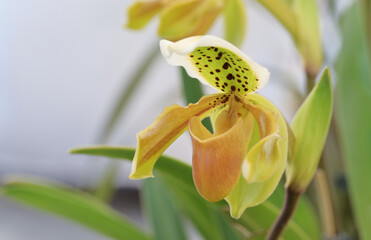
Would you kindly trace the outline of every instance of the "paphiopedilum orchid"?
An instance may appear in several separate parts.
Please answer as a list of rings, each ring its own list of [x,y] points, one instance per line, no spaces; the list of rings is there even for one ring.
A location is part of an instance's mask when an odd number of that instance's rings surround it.
[[[148,1],[138,0],[129,9],[128,13],[129,17],[127,27],[133,29],[141,29],[157,14],[159,14],[160,22],[159,20],[158,34],[162,37],[169,40],[178,40],[186,37],[203,34],[207,32],[223,9],[227,0],[146,0]]]
[[[288,146],[288,139],[286,123],[278,109],[268,100],[255,92],[267,83],[269,76],[269,71],[252,60],[230,43],[213,36],[195,36],[174,43],[166,40],[161,40],[160,45],[162,54],[169,64],[184,67],[188,74],[213,87],[220,92],[202,97],[198,103],[183,107],[176,104],[166,108],[153,124],[137,135],[138,143],[132,166],[130,178],[135,179],[153,177],[152,170],[158,158],[174,140],[180,136],[185,130],[189,129],[193,145],[193,179],[198,192],[207,200],[213,202],[226,199],[231,208],[231,215],[237,219],[246,208],[261,203],[274,191],[285,169]],[[211,117],[214,128],[214,133],[209,132],[200,121],[207,116]]]

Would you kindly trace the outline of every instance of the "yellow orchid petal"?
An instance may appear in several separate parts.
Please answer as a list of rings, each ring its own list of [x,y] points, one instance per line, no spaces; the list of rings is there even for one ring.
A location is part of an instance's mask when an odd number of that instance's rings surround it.
[[[184,39],[177,42],[172,42],[165,40],[160,40],[161,53],[170,65],[183,66],[190,76],[199,79],[202,83],[210,85],[220,91],[229,93],[232,92],[238,95],[243,95],[247,93],[253,92],[263,87],[267,82],[269,78],[269,71],[248,57],[236,47],[230,43],[222,39],[212,36],[197,36]]]
[[[249,151],[246,159],[243,164],[242,170],[243,176],[249,183],[255,182],[259,182],[267,180],[276,171],[279,164],[280,156],[280,150],[278,145],[281,137],[278,133],[278,123],[277,121],[278,115],[272,111],[262,106],[255,105],[250,103],[245,103],[247,108],[251,111],[255,118],[257,122],[259,128],[259,132],[261,140],[254,145]]]
[[[189,130],[192,138],[193,148],[193,176],[195,185],[200,194],[207,200],[213,202],[221,200],[229,194],[237,183],[241,172],[241,166],[249,141],[252,129],[253,122],[253,118],[251,114],[247,115],[243,120],[242,116],[237,118],[237,113],[224,110],[218,117],[216,121],[216,130],[215,134],[211,134],[202,124],[199,118],[192,118],[189,123]]]
[[[279,111],[269,100],[258,94],[247,94],[243,100],[246,103],[250,102],[257,106],[261,106],[277,114],[278,118],[277,120],[278,124],[278,133],[281,138],[277,145],[280,152],[279,158],[277,161],[276,170],[266,181],[258,182],[248,183],[242,175],[239,180],[239,181],[231,193],[226,198],[227,202],[229,203],[231,216],[235,218],[239,218],[246,208],[257,205],[266,200],[273,192],[277,186],[283,174],[287,162],[288,140],[287,126],[285,120]],[[260,130],[257,123],[252,135],[257,134]]]
[[[200,118],[203,118],[209,115],[220,107],[224,107],[226,102],[228,101],[229,96],[224,94],[215,94],[202,97],[198,103],[188,105],[188,107],[182,107],[176,104],[166,108],[162,114],[157,118],[153,124],[144,130],[137,134],[137,149],[133,161],[130,177],[131,179],[135,179],[153,177],[152,170],[155,163],[160,156],[172,142],[182,134],[188,127],[188,122],[191,117],[196,116]]]
[[[137,29],[135,30],[141,29],[146,26],[148,22],[162,9],[162,5],[161,1],[157,0],[153,1],[138,1],[136,2],[129,8],[128,13],[129,18],[126,27],[133,29]]]
[[[158,31],[159,35],[166,39],[171,40],[177,40],[192,36],[197,35],[205,34],[211,26],[217,17],[220,13],[223,5],[219,4],[215,4],[214,1],[206,0],[186,0],[184,1],[177,1],[165,8],[163,12],[161,12],[160,17],[160,21]]]

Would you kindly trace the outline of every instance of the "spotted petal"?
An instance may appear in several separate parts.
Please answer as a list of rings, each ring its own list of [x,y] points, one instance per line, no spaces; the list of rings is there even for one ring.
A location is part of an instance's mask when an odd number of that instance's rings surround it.
[[[172,42],[165,40],[160,41],[161,52],[169,64],[177,66],[183,66],[191,77],[199,79],[202,83],[210,85],[220,91],[225,92],[233,92],[239,95],[256,91],[264,86],[267,82],[269,78],[269,71],[248,57],[236,47],[230,43],[222,39],[212,36],[207,35],[205,36],[196,36],[184,39],[177,42]]]
[[[236,112],[231,113],[225,109],[218,117],[216,121],[216,130],[215,134],[211,134],[202,124],[199,118],[192,118],[189,123],[189,129],[192,137],[193,149],[193,176],[195,185],[200,194],[207,200],[213,202],[221,200],[229,194],[237,183],[241,172],[241,166],[249,141],[251,134],[253,122],[253,116],[250,114],[244,118],[238,117]]]
[[[153,177],[152,171],[153,167],[157,160],[170,144],[184,132],[188,127],[188,121],[194,116],[201,118],[203,118],[209,115],[214,111],[221,107],[224,107],[225,103],[228,99],[226,95],[222,94],[216,94],[203,97],[198,103],[188,105],[188,107],[182,107],[175,104],[169,107],[165,108],[164,112],[157,118],[153,124],[144,130],[137,134],[137,149],[133,161],[130,178],[135,179]]]

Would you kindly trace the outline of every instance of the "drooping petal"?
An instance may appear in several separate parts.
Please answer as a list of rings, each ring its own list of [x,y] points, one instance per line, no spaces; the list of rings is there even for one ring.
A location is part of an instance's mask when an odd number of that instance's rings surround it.
[[[261,138],[249,151],[245,160],[243,164],[242,170],[243,176],[249,183],[255,182],[259,182],[264,181],[271,177],[277,169],[280,162],[280,154],[279,141],[282,139],[278,132],[278,120],[277,122],[278,115],[272,111],[262,106],[255,105],[249,102],[245,103],[247,108],[251,111],[255,118],[258,124],[260,137]]]
[[[198,103],[188,105],[188,107],[182,107],[176,104],[166,108],[162,114],[157,118],[153,124],[144,130],[137,134],[137,149],[133,160],[130,178],[135,179],[153,177],[152,170],[155,163],[159,157],[173,141],[181,135],[188,127],[188,122],[191,117],[196,116],[202,118],[207,116],[220,107],[224,107],[226,102],[228,101],[228,96],[221,94],[216,94],[203,97]]]
[[[192,139],[193,147],[193,176],[195,185],[200,194],[207,200],[213,202],[221,200],[229,194],[237,183],[241,172],[241,166],[249,141],[252,129],[253,122],[253,118],[251,114],[244,118],[240,117],[237,118],[237,113],[231,113],[225,110],[221,113],[216,121],[216,131],[213,136],[202,124],[199,118],[192,118],[189,123],[189,128]]]
[[[199,79],[202,83],[210,85],[220,91],[225,92],[233,92],[238,95],[253,92],[263,87],[267,82],[269,78],[269,71],[251,59],[243,53],[236,47],[225,40],[212,36],[197,36],[184,39],[177,42],[172,42],[165,40],[160,40],[160,45],[162,54],[170,65],[183,66],[191,77]]]
[[[178,0],[168,6],[164,10],[160,15],[160,21],[158,31],[159,35],[164,38],[170,40],[177,40],[192,36],[197,35],[205,34],[211,26],[221,11],[223,6],[222,4],[216,4],[214,0],[192,0],[180,1]]]
[[[128,13],[129,18],[126,27],[133,29],[137,29],[135,30],[141,29],[160,11],[162,7],[162,4],[160,0],[154,0],[152,1],[138,1],[136,2],[129,8]]]
[[[277,145],[279,149],[280,153],[276,170],[271,177],[264,181],[260,182],[248,183],[242,175],[239,180],[239,181],[231,193],[226,198],[226,199],[230,206],[231,216],[235,218],[239,218],[246,208],[254,206],[259,204],[268,198],[276,188],[283,174],[287,162],[288,140],[287,126],[283,117],[279,111],[269,100],[258,94],[246,94],[244,101],[253,103],[258,106],[262,106],[278,115],[278,133],[281,138]],[[260,131],[260,130],[257,124],[254,132]]]

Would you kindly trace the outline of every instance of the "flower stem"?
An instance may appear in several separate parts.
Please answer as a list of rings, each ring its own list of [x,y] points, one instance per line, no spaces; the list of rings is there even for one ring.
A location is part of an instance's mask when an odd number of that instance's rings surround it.
[[[279,238],[283,232],[289,221],[293,215],[296,209],[301,193],[291,190],[287,188],[285,193],[285,201],[284,206],[279,217],[277,219],[270,231],[266,240],[275,240],[279,239]]]

